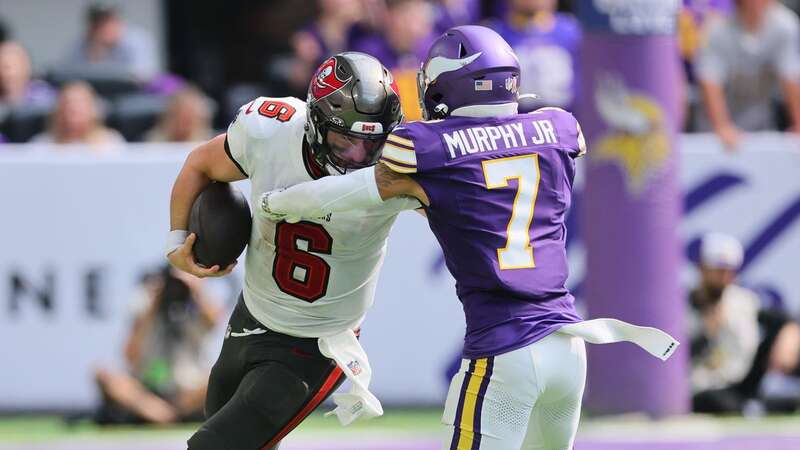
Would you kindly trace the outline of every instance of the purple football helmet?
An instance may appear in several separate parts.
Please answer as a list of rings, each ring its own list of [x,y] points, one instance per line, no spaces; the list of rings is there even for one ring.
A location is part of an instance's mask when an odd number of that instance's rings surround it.
[[[505,40],[493,30],[482,26],[466,25],[451,28],[433,42],[425,61],[420,69],[417,80],[420,103],[424,119],[440,119],[448,116],[455,109],[466,106],[507,104],[518,101],[518,91],[520,68],[518,58]]]

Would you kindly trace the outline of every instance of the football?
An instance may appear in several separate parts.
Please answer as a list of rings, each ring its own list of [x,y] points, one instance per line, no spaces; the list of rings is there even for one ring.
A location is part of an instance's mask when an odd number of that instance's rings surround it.
[[[246,198],[243,193],[231,184],[222,182],[213,182],[198,196],[192,207],[190,215],[189,231],[196,234],[196,240],[193,247],[193,253],[196,262],[205,267],[219,266],[221,270],[235,261],[241,254],[249,241],[252,224],[251,212]]]

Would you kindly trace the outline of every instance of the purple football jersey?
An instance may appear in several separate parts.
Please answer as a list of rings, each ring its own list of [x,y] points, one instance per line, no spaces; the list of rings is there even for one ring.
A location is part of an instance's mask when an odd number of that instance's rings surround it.
[[[395,129],[384,147],[382,162],[398,172],[409,174],[423,187],[431,202],[427,212],[429,223],[443,250],[447,266],[457,282],[457,293],[463,305],[467,323],[464,354],[466,358],[493,356],[525,346],[548,335],[562,325],[580,320],[574,308],[574,299],[565,287],[568,274],[565,244],[566,233],[565,216],[570,204],[576,157],[585,153],[585,145],[578,123],[570,113],[556,108],[544,108],[532,113],[500,118],[478,118],[456,117],[438,121],[407,123]]]

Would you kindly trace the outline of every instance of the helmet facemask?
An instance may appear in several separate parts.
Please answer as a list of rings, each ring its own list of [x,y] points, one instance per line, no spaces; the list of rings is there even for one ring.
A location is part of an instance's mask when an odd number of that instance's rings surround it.
[[[313,151],[316,161],[330,172],[345,174],[349,172],[374,165],[380,157],[383,145],[389,133],[373,134],[357,133],[335,125],[329,121],[311,120],[316,113],[313,108],[309,108],[308,113],[309,117],[306,126],[306,137]]]
[[[329,128],[327,133],[325,145],[328,147],[327,159],[337,170],[342,169],[345,171],[361,169],[376,164],[381,154],[381,150],[386,139],[387,135],[372,135],[366,136],[353,133],[344,133]]]

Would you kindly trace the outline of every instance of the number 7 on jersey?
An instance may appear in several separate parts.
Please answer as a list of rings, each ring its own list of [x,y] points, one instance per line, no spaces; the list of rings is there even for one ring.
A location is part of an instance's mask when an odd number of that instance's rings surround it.
[[[517,179],[517,192],[513,203],[511,217],[507,226],[507,239],[505,247],[497,249],[499,266],[501,270],[535,268],[533,251],[531,244],[530,231],[540,180],[540,173],[537,154],[533,154],[483,161],[482,165],[486,186],[489,190],[509,187],[509,180]]]

